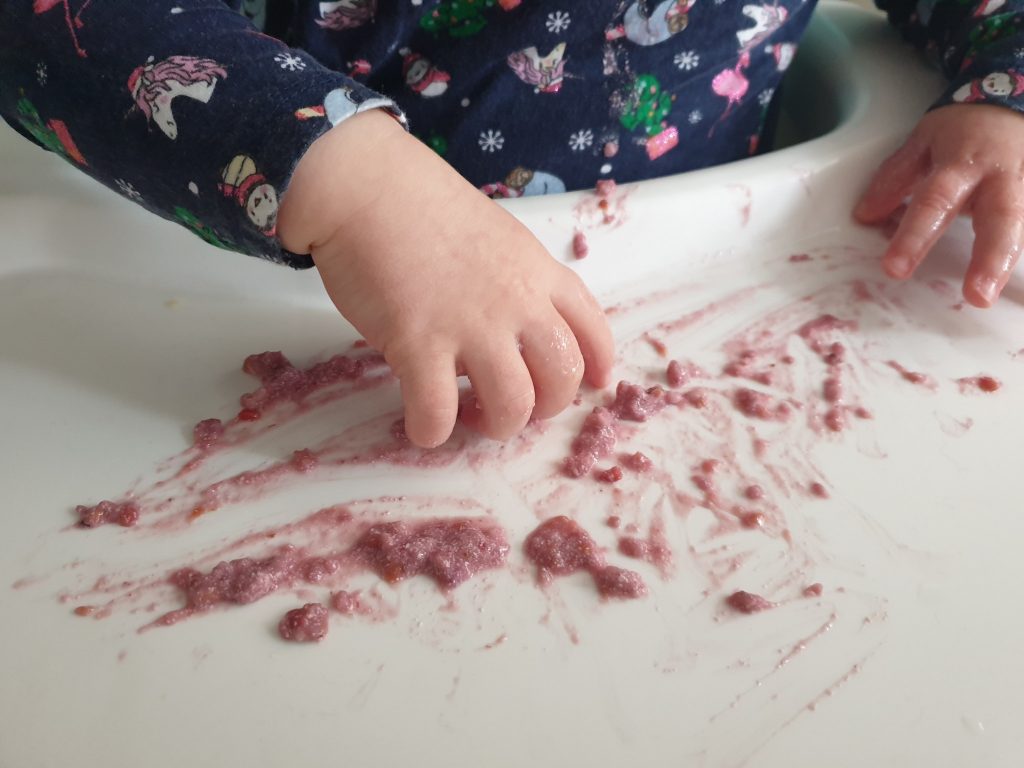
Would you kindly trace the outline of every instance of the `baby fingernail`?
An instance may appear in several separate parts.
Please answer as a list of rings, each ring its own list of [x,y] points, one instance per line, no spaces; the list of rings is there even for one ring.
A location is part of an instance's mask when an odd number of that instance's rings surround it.
[[[977,289],[982,297],[989,302],[993,302],[997,298],[997,294],[999,282],[997,278],[991,277],[986,277],[979,280],[977,284]]]
[[[889,273],[895,276],[901,277],[907,275],[911,268],[911,263],[910,259],[904,256],[897,256],[887,260],[886,263]]]

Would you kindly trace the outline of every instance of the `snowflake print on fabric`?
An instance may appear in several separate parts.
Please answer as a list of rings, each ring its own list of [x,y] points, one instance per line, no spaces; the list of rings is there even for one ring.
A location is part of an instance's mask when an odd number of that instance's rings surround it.
[[[703,120],[703,113],[699,110],[694,110],[689,113],[687,120],[691,125],[695,125],[699,123]]]
[[[48,75],[47,67],[45,63],[38,63],[36,70],[36,77],[38,82],[40,86],[45,86],[47,81]]]
[[[561,33],[568,29],[571,23],[571,18],[569,12],[557,11],[552,13],[548,14],[545,26],[550,33]]]
[[[142,202],[142,196],[134,187],[131,183],[119,177],[115,182],[119,192],[125,197],[135,202]]]
[[[569,141],[569,145],[573,152],[577,152],[586,150],[593,144],[594,136],[592,131],[588,129],[583,129],[571,134]]]
[[[490,129],[481,133],[478,139],[478,143],[482,151],[489,153],[493,153],[502,149],[504,145],[504,138],[501,132]]]
[[[770,88],[759,93],[757,99],[759,104],[763,107],[768,105],[771,101],[774,95],[774,89]]]
[[[301,71],[306,68],[306,62],[300,57],[289,52],[283,52],[276,55],[274,59],[280,66],[281,69],[287,70],[292,72]]]
[[[1014,53],[1015,57],[1018,58],[1024,58],[1024,47],[1020,47],[1022,48],[1017,48]]]
[[[677,68],[684,71],[689,71],[698,67],[700,59],[699,54],[692,50],[678,53],[674,56],[673,61]]]

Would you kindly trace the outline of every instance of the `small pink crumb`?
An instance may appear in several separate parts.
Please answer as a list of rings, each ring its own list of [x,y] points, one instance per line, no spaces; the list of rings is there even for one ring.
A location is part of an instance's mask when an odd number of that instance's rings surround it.
[[[668,350],[664,342],[649,335],[645,333],[644,338],[660,357],[667,357]]]
[[[976,376],[972,377],[965,377],[957,380],[962,393],[975,388],[983,392],[990,393],[998,391],[1002,385],[1000,381],[990,376]]]
[[[615,483],[621,480],[623,476],[621,469],[617,466],[612,467],[604,470],[595,471],[595,477],[598,481],[606,483]]]
[[[829,430],[835,432],[840,432],[847,427],[843,409],[839,408],[831,408],[825,415],[825,423]]]
[[[353,342],[352,347],[354,349],[361,349],[366,348],[369,346],[368,342],[364,339],[360,339]]]
[[[616,191],[617,185],[615,181],[611,179],[603,179],[597,181],[595,187],[595,191],[598,196],[602,198],[606,198],[612,195]]]
[[[603,153],[604,157],[609,159],[613,157],[617,154],[619,150],[619,146],[617,142],[607,142],[603,148]]]
[[[565,459],[564,470],[566,475],[575,478],[583,477],[592,469],[598,460],[609,455],[614,448],[616,442],[615,423],[615,416],[609,409],[600,407],[595,409],[586,418],[571,447],[571,454]]]
[[[820,583],[813,583],[805,588],[802,594],[806,597],[817,597],[822,595],[823,591],[823,585]]]
[[[653,463],[646,455],[641,452],[621,456],[621,464],[628,469],[640,473],[648,472],[652,467]]]
[[[824,485],[819,482],[815,482],[810,485],[809,490],[812,496],[824,499],[829,498],[829,494]]]
[[[358,596],[358,592],[343,591],[334,592],[331,596],[331,606],[335,611],[344,615],[352,615],[360,611],[362,605]]]
[[[83,605],[75,608],[73,612],[77,616],[82,617],[86,617],[91,615],[95,613],[97,609],[95,606],[87,605]]]
[[[766,420],[784,421],[789,418],[791,411],[790,407],[785,403],[775,401],[771,396],[751,389],[741,388],[734,392],[733,400],[735,408],[748,417]]]
[[[679,388],[685,385],[692,379],[706,377],[706,373],[702,369],[692,362],[688,362],[682,363],[676,360],[671,360],[666,369],[666,380],[670,387]]]
[[[687,382],[681,365],[677,360],[672,360],[668,364],[666,372],[666,377],[668,385],[674,388],[678,388]]]
[[[644,422],[667,406],[665,390],[658,386],[647,388],[621,380],[617,386],[615,400],[608,406],[608,410],[621,420],[639,422]]]
[[[197,423],[193,429],[193,436],[194,446],[202,450],[207,450],[219,440],[224,435],[224,426],[220,419],[211,418],[203,420]]]
[[[789,261],[792,263],[799,263],[806,262],[810,261],[812,257],[806,253],[801,253],[797,254],[794,254],[789,257]]]
[[[92,506],[78,505],[75,510],[79,518],[79,526],[89,528],[93,528],[107,524],[117,524],[123,527],[132,527],[138,522],[140,511],[138,505],[133,501],[121,502],[111,502],[106,500]]]
[[[259,420],[262,415],[258,410],[250,408],[243,408],[238,413],[236,418],[240,421],[251,422]]]
[[[686,392],[685,397],[687,403],[696,408],[705,408],[708,404],[708,395],[706,390],[702,388],[695,388]]]
[[[855,416],[860,419],[872,419],[873,417],[872,413],[866,408],[862,406],[856,408],[854,412]]]
[[[319,603],[307,603],[302,607],[288,611],[278,624],[278,630],[282,639],[294,642],[317,642],[327,635],[328,627],[328,612],[325,606]]]
[[[781,362],[786,365],[791,365],[795,363],[795,359],[792,355],[786,354],[781,358]]]
[[[691,475],[691,480],[696,487],[701,491],[705,493],[709,493],[713,491],[713,485],[710,479],[705,475]]]
[[[645,596],[647,592],[646,586],[639,574],[635,572],[613,566],[605,566],[592,574],[599,593],[603,598],[634,599]]]
[[[733,593],[726,598],[727,605],[735,610],[743,613],[750,614],[774,608],[776,604],[761,596],[741,590]]]
[[[764,527],[765,519],[763,514],[759,512],[747,512],[742,515],[740,519],[741,525],[746,528],[752,529]]]
[[[307,449],[293,451],[290,463],[295,470],[302,473],[308,473],[317,467],[319,463],[318,457]]]
[[[744,491],[744,495],[747,499],[755,501],[763,499],[765,495],[764,489],[759,485],[754,484],[747,487]]]
[[[830,377],[825,380],[823,388],[824,399],[831,403],[837,404],[843,401],[842,381],[837,377]]]
[[[614,515],[607,517],[606,522],[607,527],[614,529],[619,529],[621,525],[621,517]]]
[[[581,231],[577,231],[574,235],[572,245],[573,254],[576,259],[583,259],[589,255],[589,244],[586,235]]]
[[[922,373],[911,371],[905,368],[900,364],[895,361],[889,360],[887,365],[898,372],[903,379],[913,384],[930,387],[934,387],[934,383],[928,375]]]
[[[721,462],[713,459],[706,459],[701,463],[700,468],[701,472],[708,474],[712,474],[721,468]]]

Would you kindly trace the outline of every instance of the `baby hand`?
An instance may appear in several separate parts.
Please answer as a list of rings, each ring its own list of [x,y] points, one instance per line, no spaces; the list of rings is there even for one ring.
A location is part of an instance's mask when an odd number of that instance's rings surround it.
[[[457,375],[469,375],[476,401],[462,416],[490,438],[506,439],[523,428],[532,415],[541,418],[553,416],[572,402],[584,373],[592,386],[606,385],[613,359],[613,341],[602,310],[573,271],[555,261],[524,226],[468,183],[432,151],[406,133],[384,112],[371,111],[347,120],[317,141],[300,163],[282,205],[278,230],[286,249],[311,253],[327,290],[340,312],[382,353],[400,381],[406,416],[405,431],[412,442],[424,447],[438,446],[450,436],[459,410]]]
[[[911,196],[907,209],[882,261],[888,275],[901,279],[910,277],[959,212],[972,216],[975,240],[963,287],[963,295],[973,306],[988,307],[998,298],[1020,257],[1024,230],[1024,116],[998,105],[950,105],[930,112],[920,122],[905,144],[883,163],[854,212],[863,224],[879,224],[888,218]]]

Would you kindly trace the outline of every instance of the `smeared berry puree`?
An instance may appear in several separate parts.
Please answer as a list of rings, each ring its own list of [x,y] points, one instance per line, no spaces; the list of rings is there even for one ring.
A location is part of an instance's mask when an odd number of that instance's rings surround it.
[[[933,389],[936,387],[934,379],[923,373],[908,370],[896,361],[890,360],[886,364],[891,368],[897,371],[904,380],[910,383]]]
[[[156,623],[166,625],[225,604],[243,605],[257,601],[275,592],[302,584],[322,584],[354,570],[370,570],[391,584],[418,575],[427,576],[444,591],[451,590],[481,571],[501,567],[505,562],[509,547],[503,530],[491,520],[484,518],[435,518],[412,523],[392,522],[369,525],[350,549],[339,551],[318,551],[312,547],[301,548],[288,544],[281,545],[270,555],[260,558],[245,557],[219,563],[206,573],[190,567],[177,570],[170,575],[169,582],[183,592],[185,607],[162,616]],[[318,538],[322,539],[331,532],[331,526],[343,525],[352,518],[346,511],[329,509],[314,514],[310,520],[318,523]]]
[[[473,519],[437,520],[420,523],[393,522],[374,525],[357,541],[353,553],[384,580],[393,583],[418,575],[427,576],[443,590],[451,590],[481,571],[499,568],[504,564],[509,548],[503,529],[485,520]]]
[[[646,595],[646,587],[641,577],[635,572],[607,565],[592,538],[575,522],[564,516],[557,516],[546,521],[529,534],[525,543],[525,551],[528,558],[537,568],[537,577],[540,582],[546,584],[554,578],[581,572],[590,574],[601,596],[607,598],[633,599]]]

